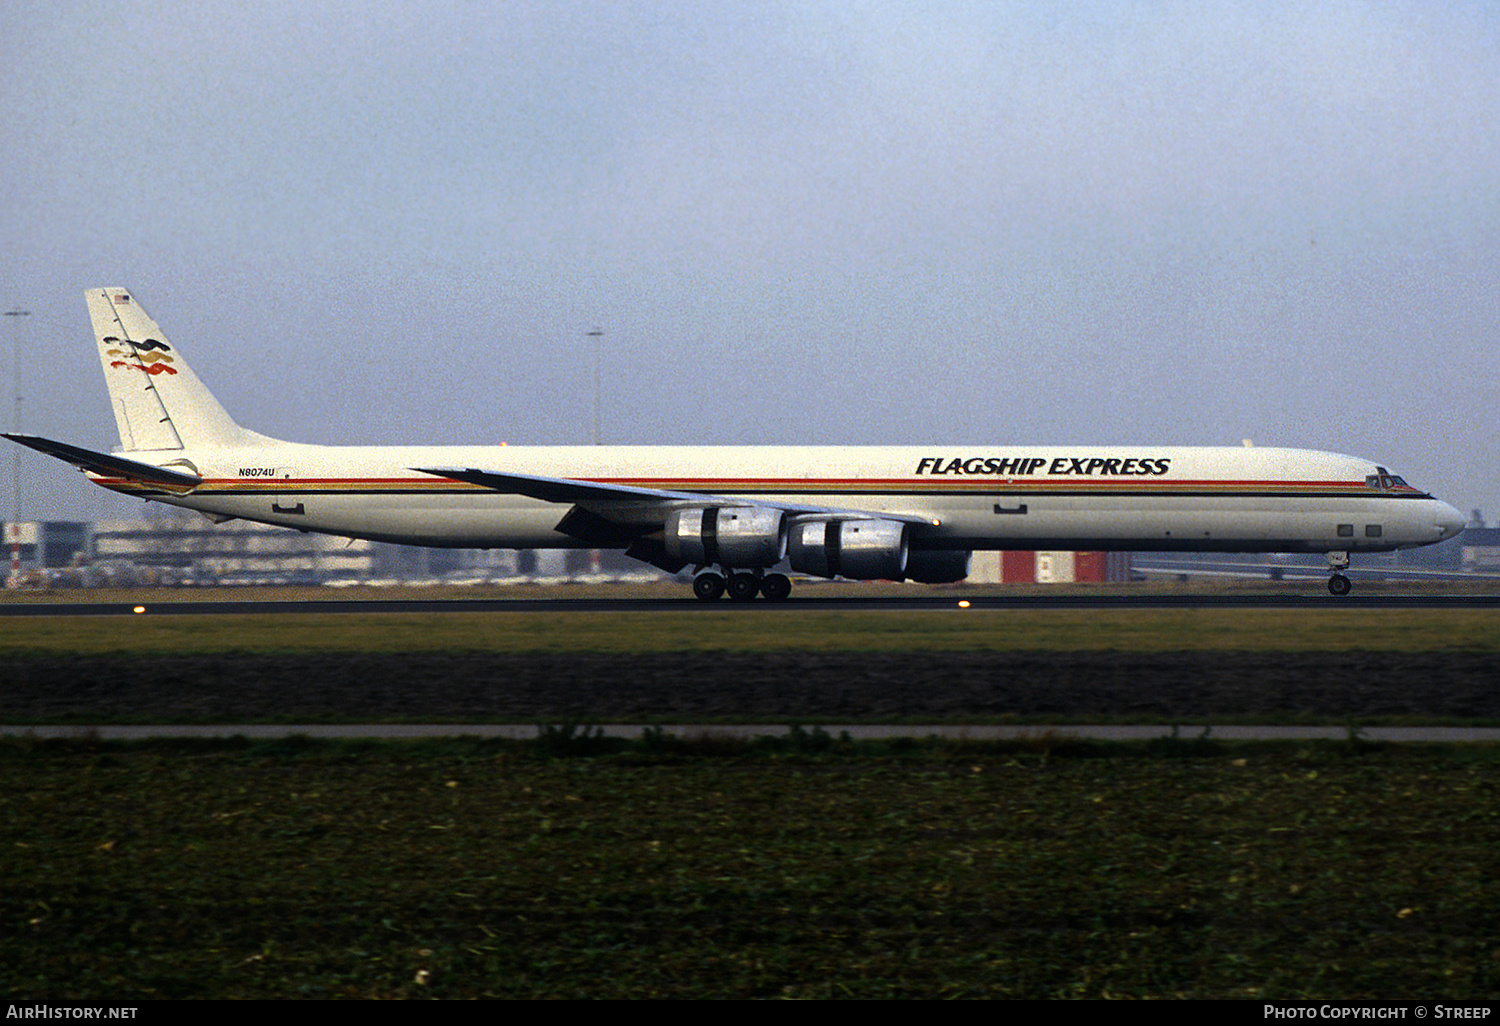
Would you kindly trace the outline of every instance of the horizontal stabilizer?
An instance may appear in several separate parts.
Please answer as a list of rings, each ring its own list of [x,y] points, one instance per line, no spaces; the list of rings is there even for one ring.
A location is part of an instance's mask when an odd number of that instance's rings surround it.
[[[82,470],[108,477],[124,478],[171,488],[190,489],[197,487],[203,479],[189,472],[160,467],[108,454],[99,453],[56,441],[29,435],[4,433],[5,438],[71,464]]]

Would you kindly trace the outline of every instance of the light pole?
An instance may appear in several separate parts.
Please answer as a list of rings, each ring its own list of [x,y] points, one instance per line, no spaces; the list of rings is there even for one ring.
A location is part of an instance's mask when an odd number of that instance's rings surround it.
[[[20,572],[20,523],[21,500],[19,464],[19,446],[15,446],[12,453],[11,481],[12,506],[8,529],[11,542],[11,563],[12,579]],[[16,308],[4,312],[4,316],[11,318],[15,328],[12,338],[14,404],[11,428],[11,433],[20,434],[22,426],[22,406],[20,348],[21,318],[30,316],[30,311]]]
[[[585,334],[594,341],[593,381],[594,387],[593,430],[592,439],[593,443],[596,447],[601,444],[601,417],[600,413],[601,401],[600,354],[604,332],[602,328],[597,327]]]

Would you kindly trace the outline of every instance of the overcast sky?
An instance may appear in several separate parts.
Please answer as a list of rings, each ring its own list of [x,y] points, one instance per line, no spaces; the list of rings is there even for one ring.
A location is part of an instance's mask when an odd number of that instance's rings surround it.
[[[21,348],[24,430],[102,449],[118,445],[80,291],[92,285],[129,286],[242,424],[276,436],[321,443],[576,443],[592,436],[592,328],[603,328],[603,440],[617,443],[1258,444],[1328,449],[1374,458],[1458,506],[1500,519],[1500,6],[1492,2],[860,2],[286,2],[9,0],[0,11],[0,304],[33,312],[4,326]],[[67,467],[24,453],[25,513],[49,519],[121,514],[140,507],[92,488]]]

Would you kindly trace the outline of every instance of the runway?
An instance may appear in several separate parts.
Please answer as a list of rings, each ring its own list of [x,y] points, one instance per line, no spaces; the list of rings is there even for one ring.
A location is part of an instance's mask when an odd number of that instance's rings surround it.
[[[645,613],[764,613],[769,615],[826,611],[921,612],[965,610],[1285,609],[1306,610],[1443,609],[1500,609],[1500,594],[1378,594],[1335,597],[1325,594],[1289,593],[1222,594],[1154,594],[1136,595],[1069,593],[992,596],[950,595],[796,597],[777,603],[761,601],[739,604],[727,601],[704,603],[690,597],[668,598],[573,597],[554,599],[332,600],[289,601],[282,600],[202,601],[145,598],[137,602],[64,602],[0,601],[0,617],[173,615],[178,616],[501,612],[520,613],[571,613],[594,612]]]
[[[1174,725],[884,725],[850,724],[817,727],[835,738],[847,733],[853,741],[904,737],[983,741],[1050,738],[1113,741],[1141,741],[1176,736],[1185,740],[1205,738],[1223,741],[1271,740],[1276,741],[1348,740],[1350,730],[1345,726]],[[300,736],[323,739],[409,740],[462,737],[532,739],[538,737],[537,723],[496,724],[262,724],[83,726],[0,726],[0,736],[29,736],[42,739],[91,739],[115,741],[167,738],[231,738],[270,739]],[[1500,728],[1451,726],[1379,727],[1358,727],[1358,739],[1371,742],[1425,743],[1500,743]],[[720,736],[752,739],[758,736],[784,736],[791,728],[772,724],[689,724],[660,726],[668,733],[680,737]],[[608,737],[640,738],[647,724],[603,724],[591,728]]]

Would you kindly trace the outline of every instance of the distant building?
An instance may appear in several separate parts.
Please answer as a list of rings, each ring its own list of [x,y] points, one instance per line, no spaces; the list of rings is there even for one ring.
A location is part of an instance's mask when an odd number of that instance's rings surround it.
[[[12,556],[13,542],[17,543],[19,561],[22,569],[66,567],[88,553],[90,545],[90,525],[82,522],[54,521],[26,522],[6,522],[3,528],[4,550],[3,557],[8,566]]]
[[[1111,583],[1128,581],[1130,577],[1130,554],[1125,552],[1080,551],[1036,551],[1008,550],[1004,551],[980,551],[973,554],[968,583]]]
[[[1500,528],[1470,526],[1455,541],[1459,544],[1462,568],[1467,571],[1485,573],[1500,573]]]
[[[519,576],[571,578],[603,573],[608,576],[655,571],[617,553],[592,550],[550,550],[537,553],[503,549],[485,550],[405,546],[301,531],[238,520],[216,524],[196,512],[164,510],[149,518],[100,521],[94,525],[86,558],[95,564],[157,569],[162,584],[320,584],[447,581],[499,581]]]
[[[330,578],[371,576],[377,564],[370,543],[283,529],[241,520],[215,524],[194,513],[139,519],[98,521],[94,526],[93,559],[103,562],[117,561],[164,570],[182,584],[237,583],[319,583]]]

